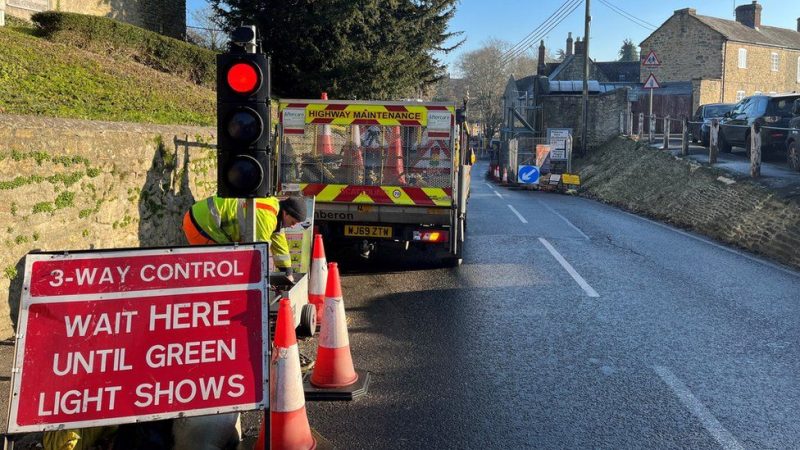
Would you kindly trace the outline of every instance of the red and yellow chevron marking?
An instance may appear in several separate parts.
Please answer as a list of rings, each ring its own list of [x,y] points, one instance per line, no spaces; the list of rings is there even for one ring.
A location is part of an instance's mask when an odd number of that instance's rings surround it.
[[[370,186],[335,184],[300,184],[300,188],[304,196],[316,196],[316,202],[367,204],[405,205],[422,206],[444,206],[448,207],[452,205],[452,189],[448,188],[388,186]]]
[[[362,125],[407,126],[428,126],[428,111],[446,111],[454,116],[456,107],[433,105],[382,105],[353,103],[349,104],[305,103],[287,103],[281,102],[279,106],[281,112],[286,109],[305,110],[305,124]],[[283,119],[282,113],[279,118]]]

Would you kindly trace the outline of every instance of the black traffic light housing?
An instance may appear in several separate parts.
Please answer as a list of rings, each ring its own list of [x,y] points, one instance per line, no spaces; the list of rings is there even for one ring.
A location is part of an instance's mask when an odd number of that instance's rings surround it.
[[[250,27],[242,27],[233,32],[230,52],[217,54],[217,130],[218,162],[217,195],[224,198],[252,198],[269,196],[272,189],[272,171],[269,167],[270,157],[270,112],[269,108],[270,82],[269,60],[264,54],[248,52],[255,50],[255,30]]]

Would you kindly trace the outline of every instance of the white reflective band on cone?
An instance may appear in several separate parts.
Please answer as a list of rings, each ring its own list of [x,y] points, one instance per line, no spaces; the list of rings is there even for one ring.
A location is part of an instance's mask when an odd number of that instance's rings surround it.
[[[324,258],[312,259],[311,272],[312,275],[309,280],[309,293],[324,296],[327,280],[328,268]]]
[[[288,348],[277,348],[273,374],[274,380],[271,385],[273,391],[271,397],[270,408],[276,412],[291,412],[302,408],[305,404],[300,365],[298,345],[294,344]]]
[[[326,297],[324,301],[324,322],[325,326],[321,327],[319,338],[319,346],[330,348],[340,348],[349,346],[349,340],[345,320],[346,320],[343,299]]]

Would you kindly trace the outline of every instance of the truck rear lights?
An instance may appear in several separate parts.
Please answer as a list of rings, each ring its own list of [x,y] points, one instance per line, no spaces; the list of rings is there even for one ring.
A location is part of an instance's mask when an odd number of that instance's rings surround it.
[[[449,232],[445,230],[417,230],[413,232],[413,240],[423,242],[449,242]]]

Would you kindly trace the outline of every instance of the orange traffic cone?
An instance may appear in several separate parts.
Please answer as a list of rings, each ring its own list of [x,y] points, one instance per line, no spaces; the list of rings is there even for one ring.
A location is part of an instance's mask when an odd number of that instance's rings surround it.
[[[503,170],[502,181],[504,183],[508,183],[507,169],[504,166]]]
[[[325,291],[328,278],[328,271],[324,247],[321,234],[315,234],[310,274],[309,274],[308,297],[308,302],[314,305],[316,310],[317,323],[321,325]]]
[[[358,380],[358,375],[354,369],[347,330],[345,311],[341,289],[338,267],[337,263],[328,263],[328,278],[325,297],[324,314],[319,336],[319,344],[317,358],[310,381],[313,386],[323,388],[337,388],[351,385]]]
[[[333,146],[331,129],[329,123],[321,125],[322,132],[317,137],[316,154],[326,156],[335,154]],[[321,96],[321,100],[328,100],[327,92],[323,92]]]
[[[270,379],[270,397],[271,431],[270,435],[271,449],[302,450],[310,450],[316,448],[316,442],[312,435],[306,412],[298,347],[293,322],[294,324],[289,298],[280,300],[272,355]],[[265,424],[263,423],[254,449],[264,449],[265,433]]]
[[[344,157],[344,165],[347,171],[349,181],[354,184],[362,184],[364,180],[364,167],[363,150],[361,146],[360,128],[359,125],[351,125],[351,142],[346,145]]]
[[[391,181],[400,184],[406,184],[404,169],[403,155],[401,137],[401,130],[400,126],[393,126],[389,146],[388,159],[386,164],[388,175]]]

